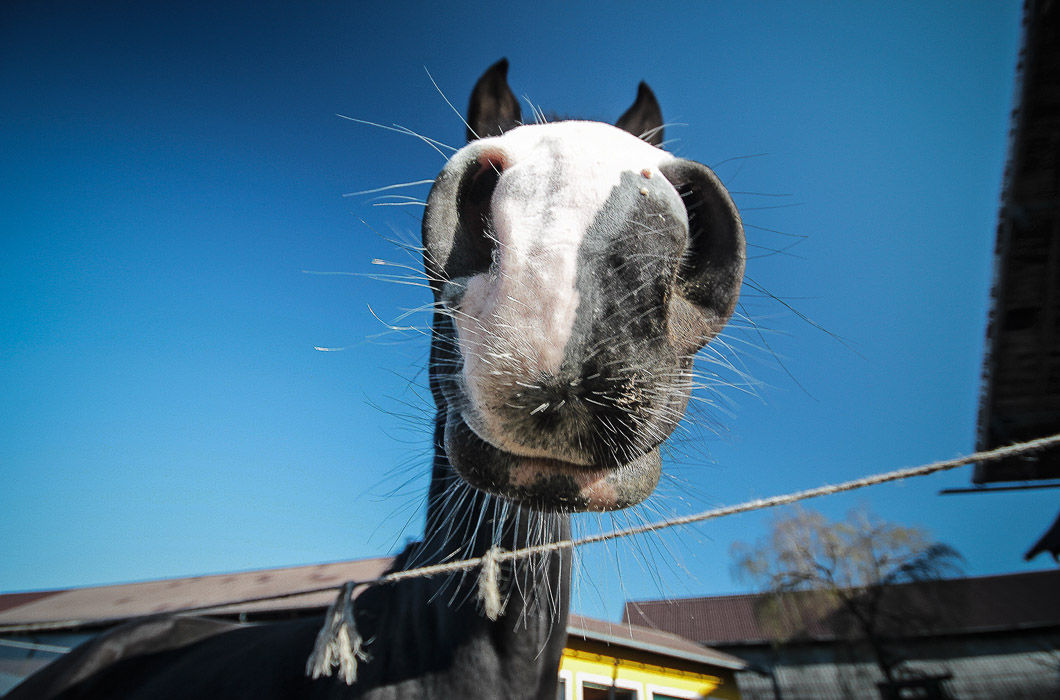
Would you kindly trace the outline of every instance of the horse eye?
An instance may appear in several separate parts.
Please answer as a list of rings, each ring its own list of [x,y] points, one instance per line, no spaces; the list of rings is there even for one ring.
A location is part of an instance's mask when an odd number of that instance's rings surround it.
[[[473,271],[484,271],[489,268],[496,243],[492,225],[492,197],[503,169],[503,163],[498,159],[483,156],[471,165],[462,178],[457,199],[457,205],[467,253],[467,260]]]

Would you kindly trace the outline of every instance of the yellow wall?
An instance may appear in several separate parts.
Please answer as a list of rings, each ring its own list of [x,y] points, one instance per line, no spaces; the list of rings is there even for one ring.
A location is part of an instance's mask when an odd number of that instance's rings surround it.
[[[652,700],[652,691],[673,696],[692,699],[706,697],[733,700],[739,698],[734,682],[724,683],[721,677],[714,675],[687,671],[575,649],[568,648],[563,651],[560,667],[560,677],[566,681],[566,700],[582,700],[580,690],[582,681],[590,681],[607,685],[614,683],[616,687],[636,690],[638,700]]]

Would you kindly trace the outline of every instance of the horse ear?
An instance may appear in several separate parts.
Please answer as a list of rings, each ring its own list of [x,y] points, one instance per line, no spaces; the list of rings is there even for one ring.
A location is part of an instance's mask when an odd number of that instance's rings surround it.
[[[635,102],[619,119],[614,125],[655,146],[660,146],[663,140],[663,121],[661,109],[651,89],[645,82],[640,82]]]
[[[520,124],[521,114],[519,102],[507,84],[508,59],[502,58],[488,69],[477,82],[471,94],[468,110],[467,127],[467,141],[470,142],[478,138],[497,136]]]

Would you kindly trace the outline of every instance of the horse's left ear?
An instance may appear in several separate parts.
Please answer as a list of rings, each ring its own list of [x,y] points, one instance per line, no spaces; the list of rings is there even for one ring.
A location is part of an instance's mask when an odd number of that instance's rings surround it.
[[[478,80],[471,94],[468,110],[467,125],[467,141],[493,136],[498,136],[520,124],[521,114],[519,103],[507,83],[508,60],[503,58],[488,69]]]
[[[663,140],[663,121],[661,109],[652,91],[645,82],[640,82],[638,89],[638,93],[634,103],[619,119],[614,125],[657,147],[661,145]]]

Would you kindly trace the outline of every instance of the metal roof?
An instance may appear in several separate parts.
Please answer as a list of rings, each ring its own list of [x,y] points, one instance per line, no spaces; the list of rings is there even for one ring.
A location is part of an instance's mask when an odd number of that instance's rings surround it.
[[[391,558],[376,558],[356,561],[223,574],[61,590],[0,595],[0,631],[18,626],[57,623],[69,628],[80,626],[104,626],[114,621],[147,615],[176,612],[190,608],[213,606],[209,614],[225,615],[274,613],[280,611],[325,608],[335,599],[336,589],[284,599],[231,604],[231,602],[328,587],[336,588],[346,581],[372,579],[382,574],[392,562]]]
[[[213,607],[201,614],[230,616],[243,615],[253,620],[285,613],[312,615],[321,613],[335,598],[337,587],[348,580],[365,580],[378,577],[391,565],[391,557],[316,565],[49,591],[2,594],[0,598],[0,634],[52,629],[103,628],[134,617],[177,612],[191,608]],[[615,623],[571,614],[567,632],[572,637],[726,669],[740,670],[748,665],[740,659],[671,633],[625,623]],[[326,587],[330,590],[274,600],[247,602],[233,602]]]
[[[1036,572],[943,580],[928,584],[903,584],[890,587],[886,605],[926,604],[945,607],[931,626],[918,632],[903,627],[905,634],[938,635],[966,635],[1018,629],[1060,628],[1060,570],[1052,569]],[[709,645],[763,644],[776,639],[777,625],[758,613],[773,596],[763,593],[665,600],[631,601],[626,604],[622,620],[679,635]],[[837,606],[833,600],[815,591],[799,591],[791,607],[799,607],[798,628],[790,624],[782,632],[785,636],[817,641],[832,640],[845,637],[838,632]]]
[[[568,623],[568,638],[573,637],[636,650],[734,670],[744,670],[749,665],[744,660],[726,653],[708,647],[675,634],[626,622],[617,623],[571,614]]]

